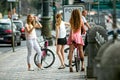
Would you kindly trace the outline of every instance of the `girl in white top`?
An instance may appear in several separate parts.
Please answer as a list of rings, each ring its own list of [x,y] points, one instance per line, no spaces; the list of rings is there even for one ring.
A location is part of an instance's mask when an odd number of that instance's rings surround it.
[[[65,38],[66,37],[66,33],[65,22],[61,21],[61,23],[59,29],[59,34],[58,38]]]
[[[30,60],[32,52],[33,47],[38,54],[39,61],[38,64],[38,68],[42,69],[40,68],[42,68],[41,61],[41,50],[37,41],[37,36],[36,35],[35,28],[41,28],[42,26],[37,20],[36,22],[37,18],[36,17],[30,14],[27,16],[27,23],[25,25],[26,38],[26,42],[28,51],[27,59],[28,69],[29,72],[31,70],[31,66],[30,62],[31,64]]]
[[[69,23],[62,21],[62,15],[60,13],[56,15],[56,42],[55,40],[56,50],[57,54],[61,63],[60,67],[57,69],[64,69],[65,68],[64,59],[64,45],[67,44],[66,35],[66,28],[64,27],[71,25]]]

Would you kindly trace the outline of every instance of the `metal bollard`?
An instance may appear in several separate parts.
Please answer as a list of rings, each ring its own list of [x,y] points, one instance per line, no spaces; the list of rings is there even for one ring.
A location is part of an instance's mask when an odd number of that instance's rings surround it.
[[[98,72],[102,71],[100,70],[100,66],[101,58],[104,52],[104,51],[115,41],[111,40],[109,41],[108,41],[102,45],[98,51],[98,52],[93,62],[94,62],[94,71],[93,69],[94,73],[95,78],[96,77],[100,74]]]
[[[106,49],[103,49],[105,50],[100,52],[102,52],[102,56],[99,55],[99,57],[101,57],[99,64],[99,66],[96,66],[100,68],[96,69],[97,79],[98,80],[120,80],[120,41],[118,40],[113,41],[115,42],[110,42],[107,44],[105,45],[107,45]]]
[[[107,42],[107,35],[106,31],[103,27],[96,25],[98,26],[93,27],[89,30],[88,34],[87,38],[88,36],[87,42],[88,40],[88,60],[87,73],[87,77],[90,78],[94,78],[95,77],[93,71],[94,73],[93,69],[94,71],[93,67],[94,63],[93,62],[95,57],[97,53],[99,48],[97,44],[98,44],[95,39],[96,33],[97,32],[101,34],[99,35],[102,35]]]

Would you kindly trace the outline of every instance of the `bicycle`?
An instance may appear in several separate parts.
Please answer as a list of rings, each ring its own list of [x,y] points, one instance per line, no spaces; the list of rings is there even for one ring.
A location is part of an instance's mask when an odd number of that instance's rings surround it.
[[[74,47],[74,54],[73,52],[74,56],[72,57],[74,57],[72,62],[72,66],[76,66],[75,67],[77,73],[80,69],[80,60],[79,51],[77,46],[75,42],[73,42],[74,44],[75,49]],[[68,67],[69,67],[69,60],[67,59],[68,60],[66,64],[65,62],[65,66]],[[69,49],[69,47],[65,49],[64,51],[66,54]],[[67,63],[68,63],[68,64],[67,65]]]
[[[40,47],[42,52],[42,56],[41,63],[44,68],[47,68],[52,66],[55,61],[55,56],[53,52],[49,49],[48,48],[48,40],[46,39],[44,38],[46,37],[42,38],[45,40],[41,41],[37,41],[40,43],[44,42],[43,43],[43,47],[42,44],[39,44]],[[38,65],[38,54],[36,53],[34,57],[34,62],[37,67]]]
[[[68,47],[64,51],[65,53],[68,53],[70,48]],[[72,61],[72,66],[75,66],[75,60]],[[83,40],[85,41],[85,35],[82,35]],[[69,64],[67,64],[65,63],[65,65],[66,67],[69,67]],[[85,48],[84,53],[86,53],[86,49],[87,47]],[[69,60],[67,59],[66,61],[67,61],[67,63],[69,63]],[[68,60],[68,61],[67,60]]]

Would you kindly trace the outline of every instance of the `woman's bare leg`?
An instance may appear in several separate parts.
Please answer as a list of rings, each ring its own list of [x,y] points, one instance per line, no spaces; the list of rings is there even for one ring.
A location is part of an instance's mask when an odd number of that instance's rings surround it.
[[[62,45],[57,45],[57,50],[56,51],[58,56],[61,63],[61,66],[65,65],[64,64],[63,58],[61,54],[61,51]]]
[[[63,63],[65,63],[64,60],[65,60],[64,57],[64,45],[62,45],[61,50],[61,54],[63,61]],[[64,64],[64,65],[65,65],[66,64]]]
[[[83,46],[81,45],[79,45],[78,50],[79,48],[79,53],[81,61],[82,67],[81,65],[81,70],[84,71],[84,57]]]
[[[31,66],[28,62],[28,71],[30,71]]]
[[[69,58],[69,62],[70,68],[70,72],[73,72],[72,65],[72,59],[73,55],[74,45],[72,44],[70,45]]]

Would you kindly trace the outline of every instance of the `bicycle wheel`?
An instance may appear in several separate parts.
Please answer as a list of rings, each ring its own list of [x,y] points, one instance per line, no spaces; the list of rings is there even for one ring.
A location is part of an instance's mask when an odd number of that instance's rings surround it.
[[[80,61],[77,56],[73,57],[75,58],[75,65],[76,71],[77,73],[80,69]]]
[[[52,66],[55,61],[55,56],[53,52],[49,49],[42,49],[43,54],[45,51],[45,55],[43,57],[42,55],[41,63],[44,68],[48,68],[48,67]],[[34,62],[36,66],[38,66],[37,63],[38,63],[37,54],[37,52],[34,57]]]
[[[68,55],[66,56],[67,58],[65,61],[65,66],[68,67],[69,67],[69,62]],[[69,47],[68,47],[63,51],[68,54],[69,54]],[[75,61],[73,59],[72,64],[73,67],[75,65]]]

